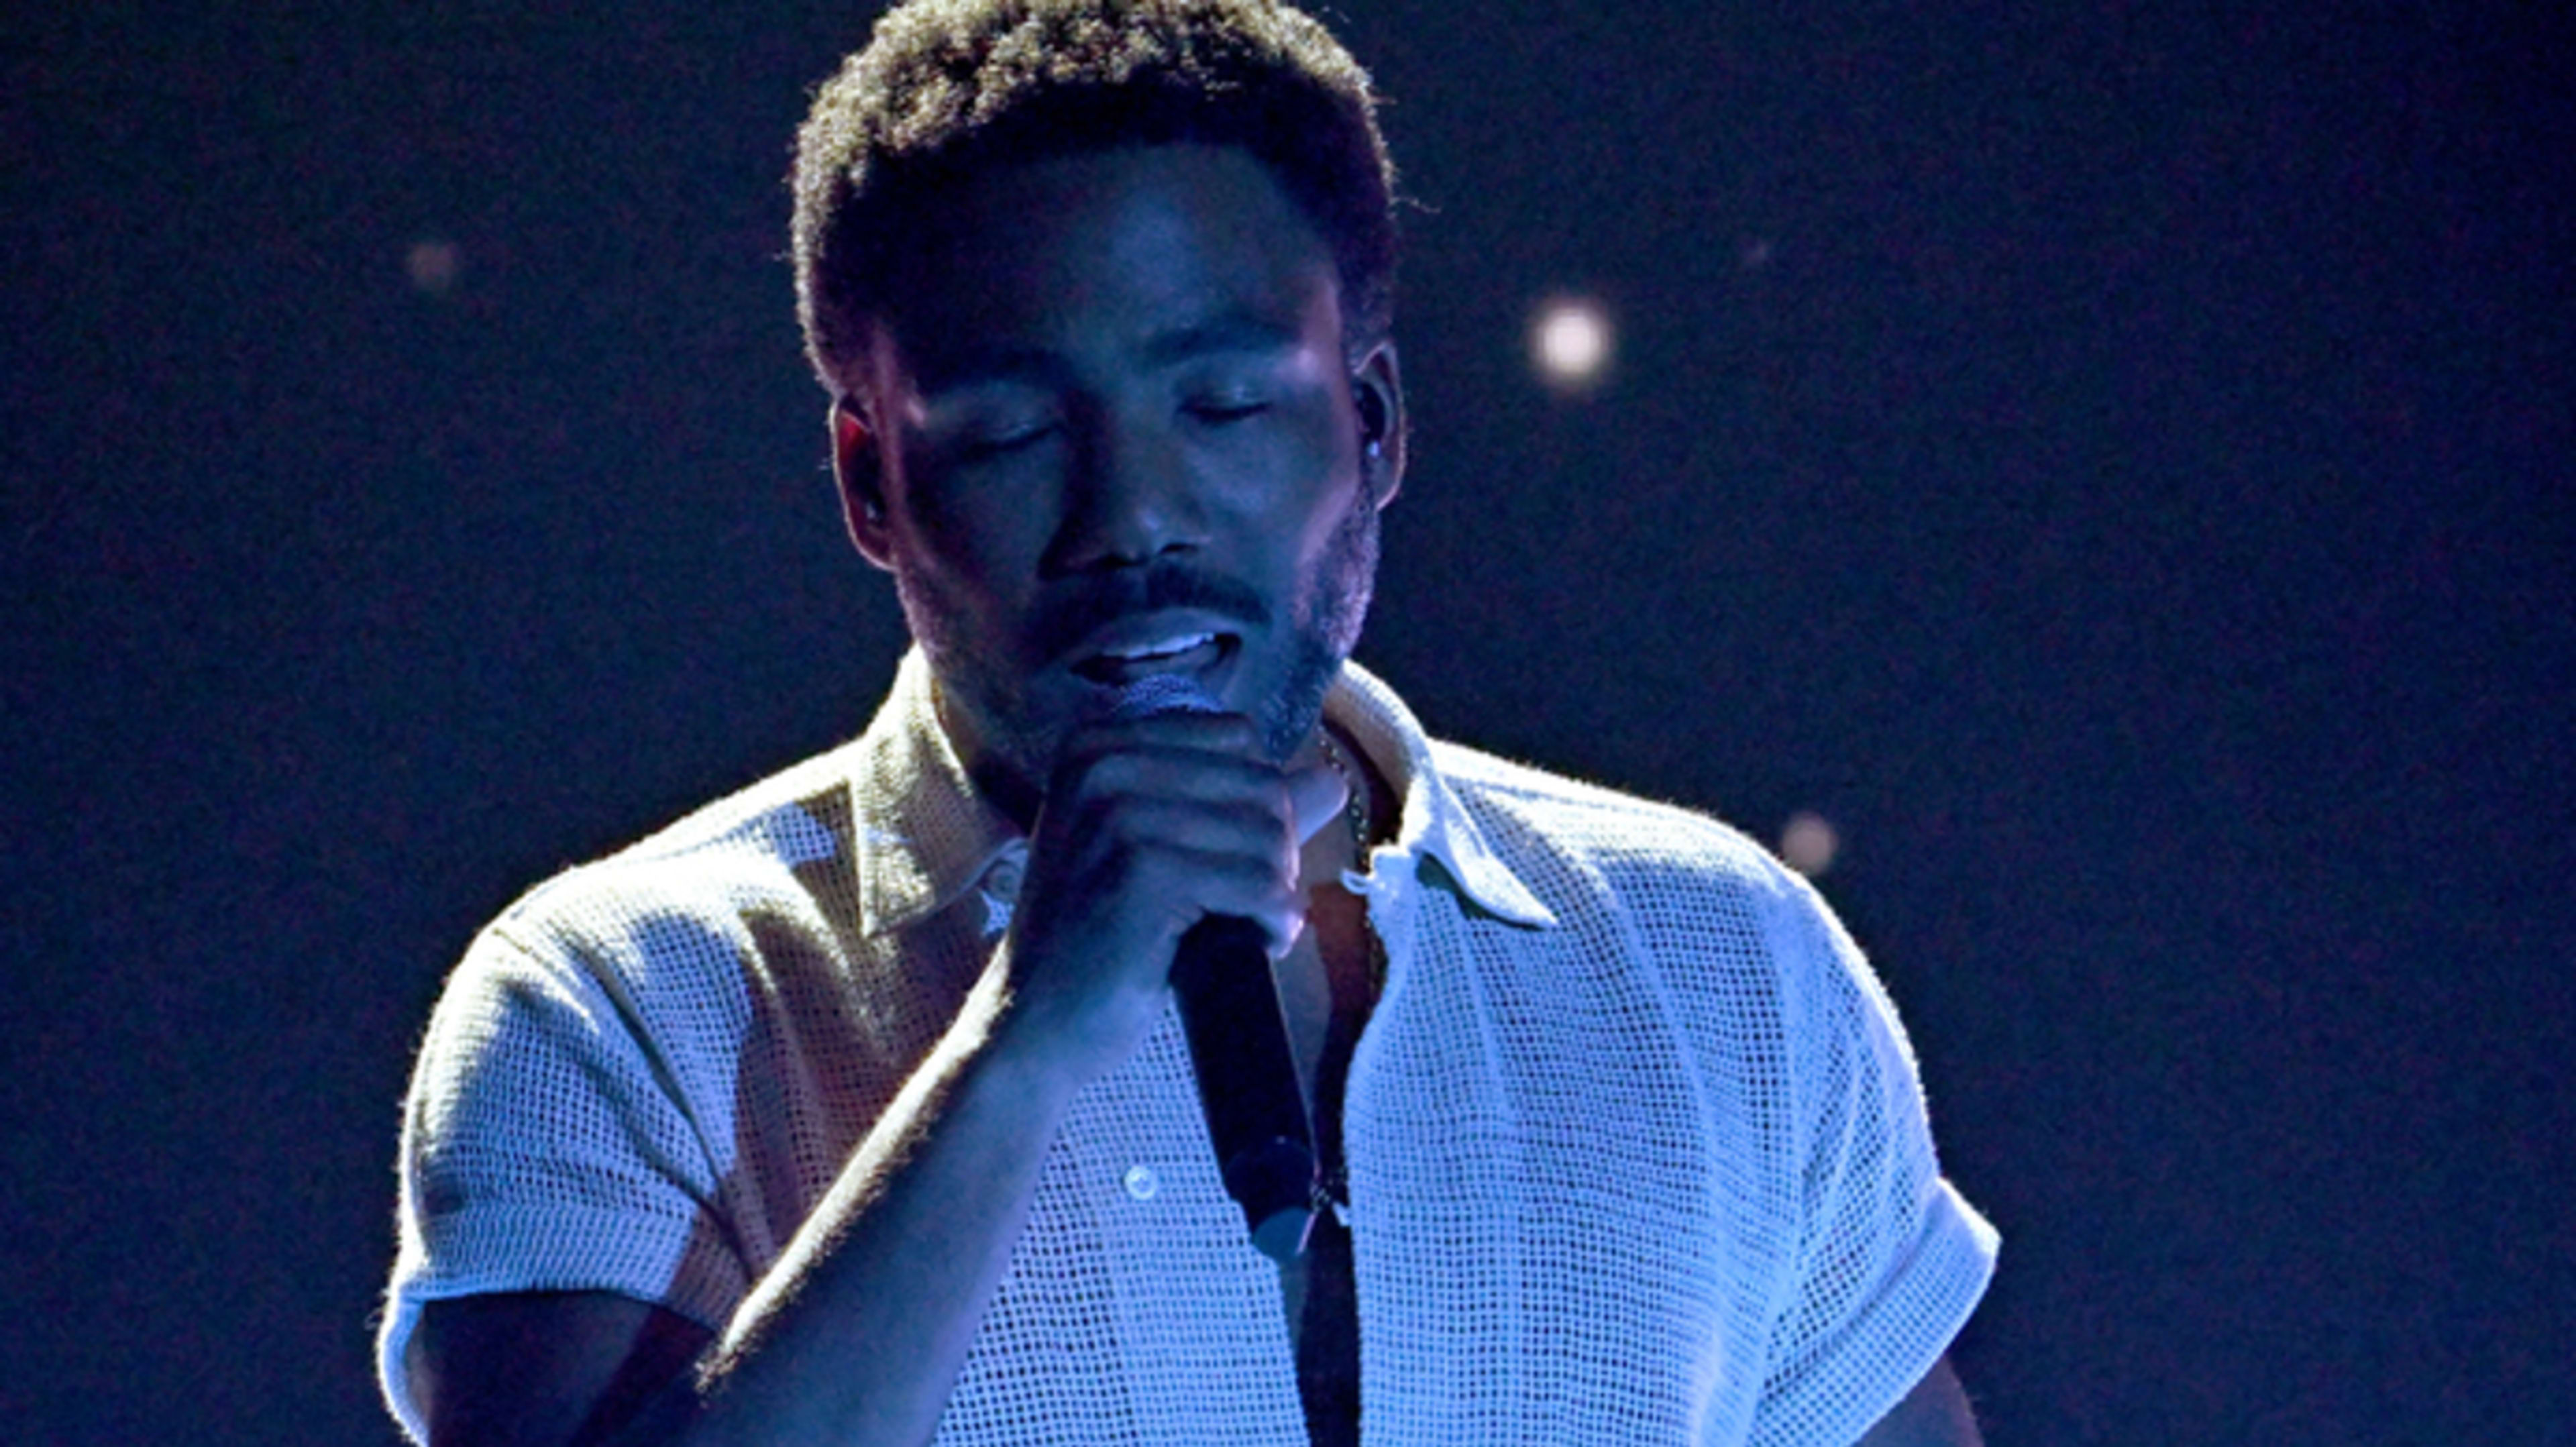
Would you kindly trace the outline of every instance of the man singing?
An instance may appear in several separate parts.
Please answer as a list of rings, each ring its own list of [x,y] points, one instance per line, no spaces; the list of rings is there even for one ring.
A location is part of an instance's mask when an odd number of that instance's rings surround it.
[[[1313,20],[1262,0],[919,0],[892,13],[814,101],[795,172],[797,278],[850,535],[895,585],[916,643],[867,733],[526,895],[480,935],[446,989],[418,1063],[403,1136],[400,1242],[380,1348],[387,1395],[407,1430],[438,1447],[534,1443],[1975,1443],[1946,1349],[1991,1275],[1995,1234],[1940,1178],[1907,1042],[1871,970],[1804,883],[1723,825],[1429,740],[1388,687],[1351,664],[1407,442],[1392,315],[1391,173],[1362,71]],[[1184,935],[1211,918],[1258,929],[1320,1170],[1311,1234],[1284,1262],[1255,1250],[1220,1177],[1169,977]],[[1190,707],[1128,707],[1163,686]]]

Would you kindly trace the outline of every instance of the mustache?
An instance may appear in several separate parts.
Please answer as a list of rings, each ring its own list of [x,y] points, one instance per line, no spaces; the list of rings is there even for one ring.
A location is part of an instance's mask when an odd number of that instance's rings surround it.
[[[1121,576],[1091,579],[1059,596],[1037,620],[1035,641],[1042,657],[1058,657],[1099,629],[1128,615],[1172,609],[1194,609],[1253,630],[1269,626],[1272,612],[1260,595],[1241,582],[1167,563]]]

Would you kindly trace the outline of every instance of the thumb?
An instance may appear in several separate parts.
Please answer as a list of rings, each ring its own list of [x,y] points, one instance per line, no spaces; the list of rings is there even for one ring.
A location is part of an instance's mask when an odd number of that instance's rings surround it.
[[[1288,782],[1295,816],[1296,836],[1301,846],[1327,825],[1342,815],[1348,804],[1350,789],[1341,772],[1319,758],[1291,774]]]

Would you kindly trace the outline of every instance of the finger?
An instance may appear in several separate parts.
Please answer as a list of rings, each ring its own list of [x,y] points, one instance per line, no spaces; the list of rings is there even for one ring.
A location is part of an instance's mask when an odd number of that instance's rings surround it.
[[[1215,800],[1266,797],[1282,808],[1281,825],[1290,822],[1284,810],[1286,775],[1279,766],[1261,755],[1154,742],[1069,753],[1051,782],[1050,795],[1068,798],[1098,798],[1139,794]]]
[[[1288,880],[1295,876],[1295,856],[1280,795],[1275,784],[1266,795],[1211,802],[1185,798],[1133,797],[1095,811],[1083,822],[1087,836],[1074,847],[1107,859],[1109,850],[1123,850],[1137,860],[1151,860],[1167,849],[1221,856],[1258,866]]]
[[[1319,759],[1306,767],[1293,771],[1288,779],[1296,840],[1303,846],[1327,825],[1342,817],[1347,809],[1351,794],[1350,783],[1338,769]]]
[[[1258,754],[1263,740],[1260,729],[1245,715],[1168,712],[1128,720],[1106,721],[1085,726],[1067,740],[1069,753],[1093,755],[1142,747],[1173,747],[1243,755]]]
[[[1165,899],[1183,907],[1187,914],[1173,921],[1174,933],[1208,916],[1232,916],[1252,920],[1264,931],[1272,958],[1282,957],[1293,948],[1305,925],[1304,902],[1292,885],[1264,862],[1233,853],[1175,850],[1165,857],[1178,871],[1156,891]]]

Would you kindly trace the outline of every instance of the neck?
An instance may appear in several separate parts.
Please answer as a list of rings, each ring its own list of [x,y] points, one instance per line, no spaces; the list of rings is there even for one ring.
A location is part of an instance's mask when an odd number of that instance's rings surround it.
[[[972,711],[958,703],[944,684],[934,680],[933,702],[935,718],[974,788],[1025,835],[1033,832],[1035,820],[1044,798],[1043,780],[1036,779],[1004,757],[1001,751],[991,747],[972,717]]]

